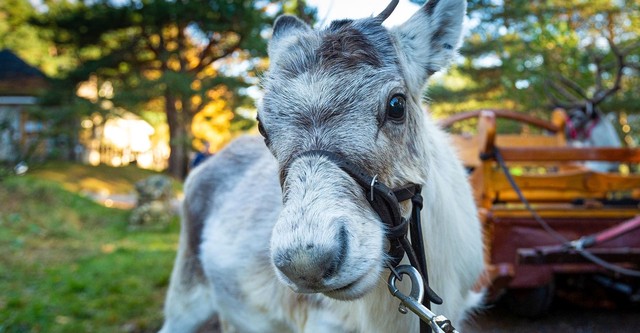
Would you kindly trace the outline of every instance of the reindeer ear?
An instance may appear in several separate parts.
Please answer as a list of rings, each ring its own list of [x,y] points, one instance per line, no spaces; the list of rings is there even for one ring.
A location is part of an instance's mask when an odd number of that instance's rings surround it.
[[[278,50],[283,42],[289,38],[302,34],[302,33],[310,31],[311,29],[306,23],[294,16],[288,15],[282,15],[277,18],[274,24],[271,41],[270,40],[268,52],[270,58],[274,58],[277,56]]]
[[[462,25],[466,10],[466,0],[430,0],[406,22],[392,30],[398,40],[401,51],[401,57],[404,61],[406,75],[413,86],[422,88],[427,78],[434,73],[447,67],[454,56],[459,44],[462,30]]]

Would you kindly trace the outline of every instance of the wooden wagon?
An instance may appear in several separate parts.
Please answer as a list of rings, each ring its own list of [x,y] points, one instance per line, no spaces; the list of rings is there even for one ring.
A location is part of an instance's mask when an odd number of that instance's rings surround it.
[[[566,115],[561,111],[554,111],[551,121],[545,121],[524,114],[503,110],[483,110],[456,115],[441,122],[445,128],[469,118],[477,118],[477,133],[473,135],[453,135],[453,139],[470,174],[475,198],[485,232],[486,258],[488,265],[487,282],[490,286],[490,297],[494,299],[508,290],[514,310],[524,315],[535,316],[545,312],[554,294],[554,279],[563,274],[600,274],[604,276],[625,278],[625,274],[610,269],[585,257],[591,255],[622,269],[637,270],[640,266],[640,174],[602,173],[587,169],[580,163],[587,160],[608,161],[630,164],[640,163],[640,149],[618,148],[573,148],[567,146],[564,131]],[[538,134],[499,134],[496,130],[496,118],[506,118],[540,129]],[[640,279],[633,276],[630,280],[636,294]],[[528,201],[528,205],[523,203],[517,191]],[[506,174],[508,169],[515,186]]]

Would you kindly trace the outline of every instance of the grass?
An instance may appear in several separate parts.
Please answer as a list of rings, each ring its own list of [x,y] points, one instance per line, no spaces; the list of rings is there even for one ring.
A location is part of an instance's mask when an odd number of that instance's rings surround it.
[[[131,231],[127,224],[130,211],[102,207],[75,191],[82,191],[84,185],[76,184],[86,178],[100,179],[111,186],[110,191],[126,191],[138,175],[127,174],[123,169],[121,175],[97,170],[90,170],[94,175],[76,177],[77,182],[65,174],[63,167],[54,165],[49,171],[45,168],[21,177],[9,177],[0,181],[0,332],[154,332],[161,325],[161,309],[175,254],[179,228],[177,218],[165,229]],[[124,180],[111,182],[108,177]],[[76,171],[86,167],[73,167]]]
[[[123,167],[112,167],[104,165],[94,166],[89,166],[81,164],[65,162],[49,162],[43,165],[36,165],[29,172],[29,174],[38,178],[51,180],[59,183],[66,189],[73,192],[85,193],[89,192],[103,194],[126,194],[134,192],[134,184],[138,181],[159,173],[158,172],[138,168],[132,165]],[[181,191],[181,183],[175,180],[173,183],[174,190]]]

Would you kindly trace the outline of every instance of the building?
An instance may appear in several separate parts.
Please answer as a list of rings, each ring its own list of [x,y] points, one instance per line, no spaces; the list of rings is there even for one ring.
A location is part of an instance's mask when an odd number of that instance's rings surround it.
[[[156,129],[139,117],[122,109],[111,106],[105,107],[112,95],[112,88],[109,81],[98,84],[98,78],[93,76],[87,81],[78,85],[77,97],[85,98],[96,104],[96,108],[102,108],[90,116],[78,120],[78,141],[72,144],[74,159],[95,165],[104,164],[115,166],[125,166],[133,163],[140,167],[160,170],[166,168],[169,154],[168,137],[168,130]],[[57,139],[45,138],[41,134],[50,123],[36,120],[29,116],[29,108],[37,106],[37,97],[49,87],[48,78],[38,69],[29,65],[9,50],[1,50],[0,55],[0,164],[14,165],[26,159],[36,157],[46,158],[51,152]],[[97,103],[100,97],[104,99],[103,103]]]
[[[0,162],[11,163],[19,162],[36,143],[38,133],[43,130],[43,123],[29,119],[27,109],[36,104],[37,100],[36,96],[49,86],[47,77],[38,69],[27,64],[11,51],[7,49],[0,51]]]

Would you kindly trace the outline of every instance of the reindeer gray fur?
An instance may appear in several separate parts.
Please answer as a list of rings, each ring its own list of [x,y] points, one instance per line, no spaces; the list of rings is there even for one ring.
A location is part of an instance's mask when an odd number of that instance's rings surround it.
[[[225,332],[418,332],[419,321],[416,315],[397,312],[398,300],[389,294],[386,283],[385,226],[365,199],[363,191],[352,178],[325,157],[309,155],[292,161],[294,155],[313,149],[329,150],[347,158],[392,188],[412,182],[423,185],[424,206],[422,217],[430,286],[444,299],[443,305],[433,305],[434,312],[446,315],[457,327],[482,296],[472,290],[483,269],[481,230],[466,174],[446,135],[421,108],[421,95],[428,76],[447,67],[459,42],[466,3],[462,0],[431,0],[404,24],[389,31],[380,25],[387,13],[377,17],[333,22],[327,29],[316,31],[292,16],[283,16],[276,21],[269,49],[271,66],[263,81],[264,97],[258,115],[266,138],[242,137],[194,170],[186,180],[180,244],[165,305],[165,323],[161,332],[191,332],[216,313]],[[394,94],[406,95],[406,116],[401,120],[388,119],[385,106]],[[403,215],[410,215],[410,204],[403,203]]]

